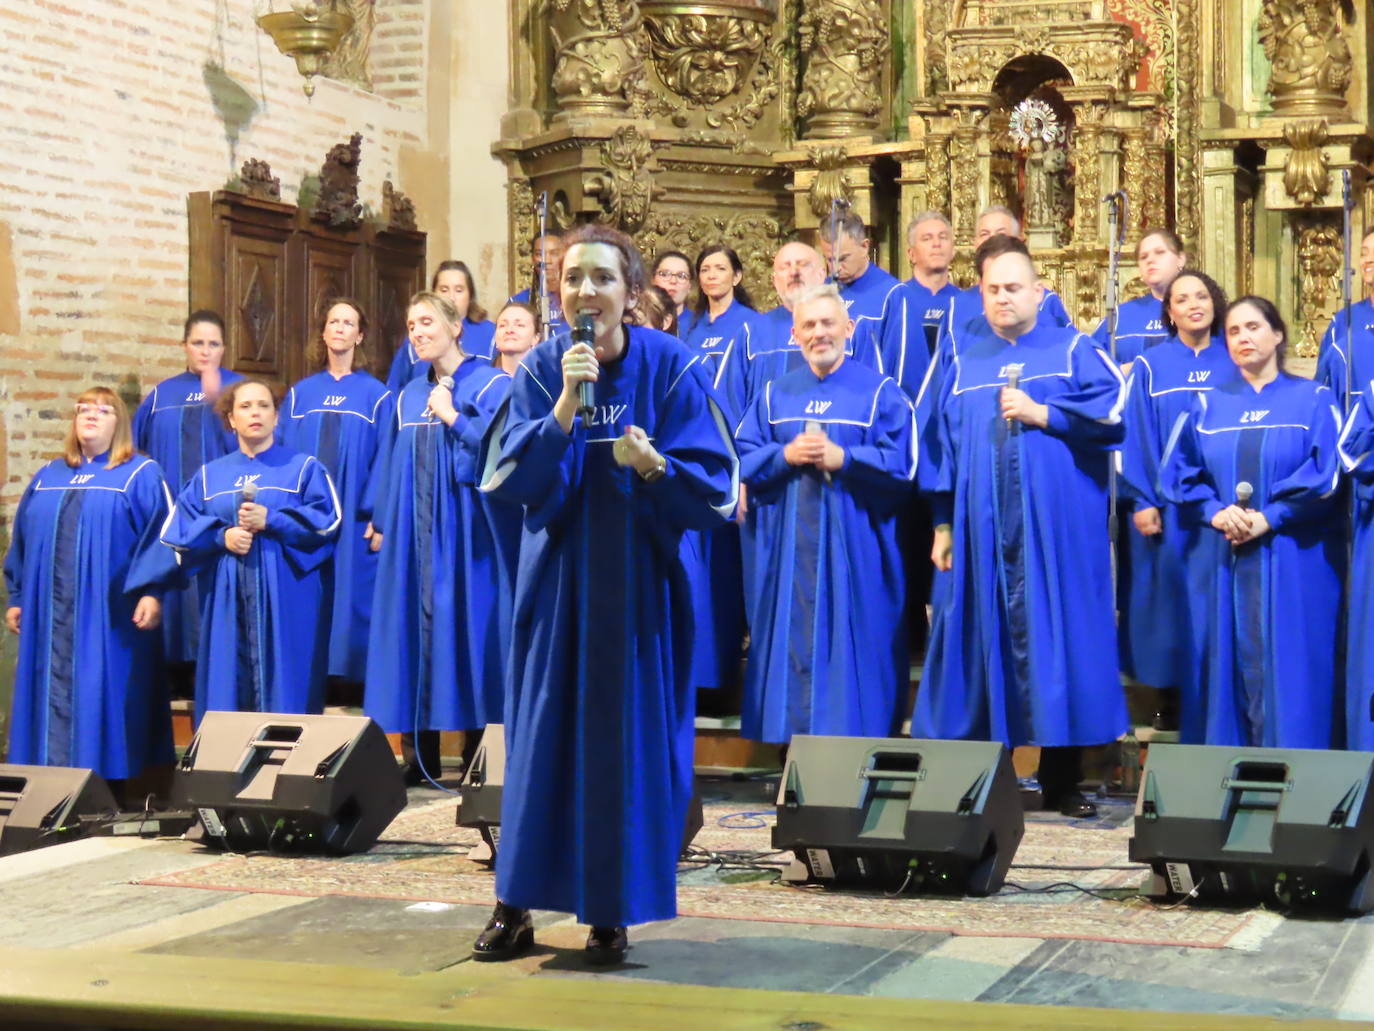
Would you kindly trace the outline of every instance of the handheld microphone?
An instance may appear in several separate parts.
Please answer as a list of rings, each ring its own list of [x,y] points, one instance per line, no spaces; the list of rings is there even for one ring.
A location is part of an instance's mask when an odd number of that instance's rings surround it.
[[[816,433],[826,435],[823,425],[818,420],[807,420],[804,424],[804,432],[809,434]],[[822,468],[821,472],[823,479],[826,484],[832,484],[832,477],[829,470]]]
[[[452,391],[455,383],[454,378],[450,375],[445,374],[438,377],[436,384]],[[430,406],[427,401],[425,416],[431,416],[434,414]]]
[[[1020,364],[1013,364],[1007,367],[1006,380],[1006,386],[1010,389],[1019,389],[1019,383],[1021,372],[1021,368]],[[1014,432],[1017,420],[1009,417],[1006,420],[1006,428],[1009,433]]]
[[[594,348],[595,332],[594,320],[592,316],[584,314],[578,316],[572,333],[573,344],[584,344]],[[579,385],[579,406],[578,413],[585,421],[593,415],[595,408],[595,383],[591,381],[582,381]]]
[[[1248,509],[1253,495],[1253,485],[1247,481],[1241,481],[1236,484],[1235,492],[1236,494],[1236,505],[1242,509]]]
[[[241,492],[241,503],[245,503],[250,504],[255,503],[258,492],[258,485],[254,482],[249,482],[244,485]]]

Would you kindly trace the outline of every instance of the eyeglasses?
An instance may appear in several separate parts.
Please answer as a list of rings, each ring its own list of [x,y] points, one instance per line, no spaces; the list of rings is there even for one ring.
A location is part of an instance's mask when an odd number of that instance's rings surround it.
[[[83,402],[75,404],[75,410],[78,415],[97,414],[105,416],[110,416],[115,414],[115,409],[112,405],[105,404],[87,403]]]
[[[671,282],[688,282],[691,278],[691,273],[687,272],[661,270],[653,275],[655,279],[662,279]]]

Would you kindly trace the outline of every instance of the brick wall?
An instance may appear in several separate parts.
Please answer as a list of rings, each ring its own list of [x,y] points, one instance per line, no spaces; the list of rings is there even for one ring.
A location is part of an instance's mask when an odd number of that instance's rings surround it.
[[[426,6],[424,0],[393,0],[378,4],[376,25],[371,52],[371,67],[374,89],[380,96],[393,100],[418,100],[424,94]]]
[[[405,192],[432,167],[424,98],[424,0],[378,0],[378,95],[321,80],[312,103],[304,97],[295,67],[252,22],[253,0],[25,0],[0,4],[0,416],[0,527],[35,469],[59,450],[72,396],[90,382],[143,390],[184,366],[178,337],[188,301],[186,194],[222,187],[247,157],[267,159],[282,182],[285,199],[294,200],[303,175],[316,173],[328,148],[356,131],[363,132],[362,197],[379,211],[382,182],[389,177]],[[420,203],[421,226],[447,236],[448,205]]]

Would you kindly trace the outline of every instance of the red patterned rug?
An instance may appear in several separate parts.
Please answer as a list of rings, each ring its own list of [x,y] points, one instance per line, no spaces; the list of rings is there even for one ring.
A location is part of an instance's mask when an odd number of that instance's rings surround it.
[[[705,806],[706,825],[694,841],[694,861],[680,867],[679,910],[682,916],[813,925],[856,926],[976,936],[1077,939],[1185,947],[1256,949],[1281,920],[1271,912],[1160,906],[1136,894],[1146,869],[1127,863],[1128,826],[1074,824],[1031,815],[1005,889],[990,898],[887,897],[882,894],[793,887],[776,882],[776,873],[788,857],[771,854],[772,811],[741,813],[739,804],[712,804]],[[337,895],[488,905],[494,897],[491,870],[466,858],[467,850],[478,842],[476,832],[454,826],[456,800],[444,800],[404,811],[369,853],[339,858],[286,857],[267,855],[229,856],[216,863],[137,882],[144,885],[315,897]],[[1063,885],[1067,883],[1101,893],[1100,897]]]

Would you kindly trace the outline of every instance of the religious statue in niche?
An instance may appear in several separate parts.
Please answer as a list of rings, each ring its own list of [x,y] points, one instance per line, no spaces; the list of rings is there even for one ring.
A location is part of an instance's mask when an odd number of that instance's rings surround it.
[[[1054,248],[1060,246],[1060,231],[1066,224],[1072,209],[1072,194],[1067,182],[1069,169],[1067,128],[1051,105],[1044,99],[1031,96],[1013,108],[1009,130],[1023,157],[1023,213],[1029,239],[1034,247]]]

